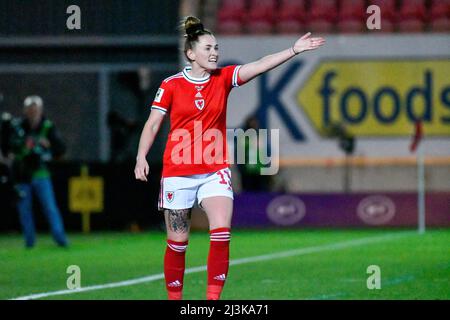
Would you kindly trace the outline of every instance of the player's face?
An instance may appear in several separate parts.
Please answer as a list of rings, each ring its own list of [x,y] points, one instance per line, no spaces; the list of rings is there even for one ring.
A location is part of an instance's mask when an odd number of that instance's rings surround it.
[[[198,41],[193,49],[193,51],[195,58],[195,62],[201,67],[211,71],[217,69],[219,54],[218,50],[219,50],[217,42],[214,36],[210,35],[204,35],[199,37],[199,41]]]

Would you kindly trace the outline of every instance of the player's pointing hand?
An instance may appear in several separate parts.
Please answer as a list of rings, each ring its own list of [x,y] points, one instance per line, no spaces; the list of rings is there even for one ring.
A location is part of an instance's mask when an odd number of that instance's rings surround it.
[[[325,43],[325,39],[321,37],[313,37],[315,38],[310,37],[312,32],[308,32],[295,42],[293,49],[296,54],[298,54],[304,51],[313,50],[318,48],[324,44]]]

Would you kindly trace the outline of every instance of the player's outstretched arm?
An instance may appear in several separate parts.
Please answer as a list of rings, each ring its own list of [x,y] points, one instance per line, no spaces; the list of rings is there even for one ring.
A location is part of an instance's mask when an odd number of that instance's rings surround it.
[[[149,166],[146,160],[146,156],[152,145],[159,130],[161,124],[164,118],[164,114],[157,110],[153,109],[150,113],[149,117],[145,124],[140,138],[134,173],[135,173],[135,178],[142,181],[147,181],[147,176],[149,173]]]
[[[316,37],[312,38],[310,31],[296,41],[292,47],[284,50],[264,57],[258,60],[244,65],[240,68],[239,73],[239,77],[243,82],[247,82],[251,80],[257,76],[274,68],[278,66],[287,61],[298,54],[305,51],[317,49],[324,44],[325,40],[320,37]]]

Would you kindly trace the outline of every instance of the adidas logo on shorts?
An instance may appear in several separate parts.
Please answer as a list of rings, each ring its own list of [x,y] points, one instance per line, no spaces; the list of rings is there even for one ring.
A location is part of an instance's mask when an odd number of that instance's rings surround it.
[[[221,281],[225,281],[226,278],[225,274],[220,274],[222,275],[215,276],[214,279],[217,280]]]
[[[180,287],[182,285],[180,281],[179,280],[175,280],[177,281],[174,281],[168,284],[168,287]]]

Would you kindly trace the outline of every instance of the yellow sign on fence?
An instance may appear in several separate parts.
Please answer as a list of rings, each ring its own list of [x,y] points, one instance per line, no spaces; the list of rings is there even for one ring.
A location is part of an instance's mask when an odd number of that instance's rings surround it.
[[[72,212],[77,212],[82,214],[83,224],[83,232],[90,232],[90,213],[103,212],[104,202],[104,185],[102,177],[93,177],[89,176],[88,170],[87,166],[82,166],[80,176],[69,178],[69,210]]]

